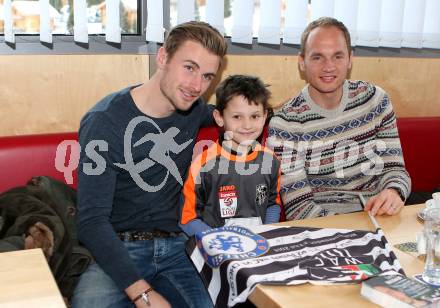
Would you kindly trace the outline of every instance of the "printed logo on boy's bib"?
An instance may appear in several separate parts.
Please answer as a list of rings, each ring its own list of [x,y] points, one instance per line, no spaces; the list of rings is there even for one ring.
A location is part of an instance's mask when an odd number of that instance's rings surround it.
[[[258,184],[256,187],[256,198],[255,203],[259,206],[263,206],[266,202],[268,198],[268,188],[266,184]]]
[[[238,203],[237,198],[237,193],[235,187],[235,185],[227,185],[225,186],[220,186],[218,194],[219,194],[219,200],[221,217],[223,218],[228,217],[234,217],[236,212]]]

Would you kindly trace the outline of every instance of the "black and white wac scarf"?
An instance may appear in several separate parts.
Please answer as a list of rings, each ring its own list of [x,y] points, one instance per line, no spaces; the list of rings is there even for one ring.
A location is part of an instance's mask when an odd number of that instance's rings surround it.
[[[343,229],[292,227],[263,225],[255,227],[244,228],[240,227],[225,227],[209,230],[199,234],[189,240],[187,244],[187,251],[202,279],[216,307],[232,306],[245,301],[257,283],[283,285],[294,285],[308,282],[321,284],[342,283],[359,281],[382,272],[391,271],[404,273],[400,264],[380,228],[374,232]],[[261,241],[267,241],[268,248]],[[255,236],[248,236],[249,232]],[[240,254],[246,257],[241,259]]]

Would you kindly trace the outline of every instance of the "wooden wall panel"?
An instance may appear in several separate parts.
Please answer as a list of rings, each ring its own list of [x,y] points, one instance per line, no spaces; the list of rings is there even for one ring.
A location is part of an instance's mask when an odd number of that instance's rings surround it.
[[[358,57],[354,59],[354,63],[351,78],[370,81],[386,90],[392,101],[397,116],[404,117],[440,116],[440,58],[380,58]]]
[[[0,56],[0,113],[2,120],[0,126],[0,135],[12,135],[69,131],[77,130],[80,118],[98,100],[107,94],[132,84],[144,82],[148,77],[148,55],[67,55],[27,56]],[[355,57],[351,78],[370,81],[382,87],[389,93],[398,116],[440,116],[440,59],[405,58]],[[220,80],[231,74],[250,74],[260,76],[265,83],[271,84],[270,88],[273,94],[271,103],[275,108],[298,93],[306,82],[300,78],[296,56],[252,56],[232,55],[227,57],[224,69],[206,96],[210,101],[214,101],[213,90]]]
[[[23,134],[74,131],[78,129],[80,119],[85,112],[101,98],[110,93],[132,84],[141,83],[148,79],[148,56],[136,55],[63,55],[37,56],[21,55],[19,56],[0,56],[0,65],[1,69],[0,78],[0,112],[1,116],[0,135],[18,135]]]

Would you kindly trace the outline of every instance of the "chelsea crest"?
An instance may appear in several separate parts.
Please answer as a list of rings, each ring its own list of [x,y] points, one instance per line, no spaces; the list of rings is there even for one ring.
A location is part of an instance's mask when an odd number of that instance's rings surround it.
[[[207,264],[214,268],[218,267],[222,263],[227,260],[241,260],[261,256],[269,250],[269,244],[265,238],[252,232],[246,228],[238,226],[225,226],[208,230],[195,235],[196,239],[197,245]]]

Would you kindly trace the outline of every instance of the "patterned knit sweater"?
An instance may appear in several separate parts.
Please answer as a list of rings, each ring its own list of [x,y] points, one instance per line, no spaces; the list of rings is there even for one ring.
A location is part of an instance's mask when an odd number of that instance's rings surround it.
[[[281,160],[281,194],[288,220],[300,219],[353,212],[363,210],[359,197],[360,193],[367,199],[387,188],[395,188],[404,200],[410,193],[410,177],[405,169],[395,116],[389,97],[381,88],[362,81],[348,81],[344,82],[342,101],[336,109],[328,110],[320,107],[311,99],[307,85],[299,95],[288,102],[270,120],[268,145]]]

